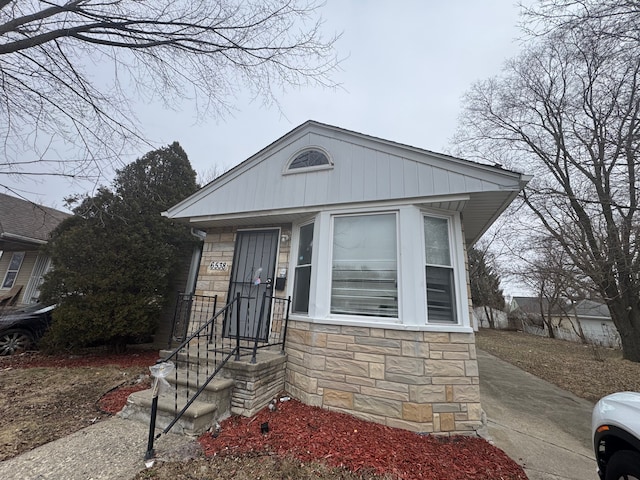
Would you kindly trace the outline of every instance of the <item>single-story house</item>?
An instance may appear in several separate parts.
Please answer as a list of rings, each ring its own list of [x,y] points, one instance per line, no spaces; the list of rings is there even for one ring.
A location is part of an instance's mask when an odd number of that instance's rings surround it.
[[[442,434],[474,431],[481,423],[478,368],[470,312],[466,249],[477,241],[529,180],[527,176],[495,166],[484,165],[308,120],[163,214],[207,233],[195,289],[199,295],[217,295],[221,305],[238,294],[256,300],[265,290],[292,299],[286,346],[286,390],[303,402],[349,413],[390,426]],[[257,301],[248,309],[258,316]],[[254,322],[248,315],[242,322]]]
[[[70,214],[48,207],[38,205],[26,200],[4,194],[0,194],[0,274],[0,306],[36,303],[39,297],[39,288],[45,274],[51,267],[50,258],[41,252],[41,247],[47,243],[51,232]]]

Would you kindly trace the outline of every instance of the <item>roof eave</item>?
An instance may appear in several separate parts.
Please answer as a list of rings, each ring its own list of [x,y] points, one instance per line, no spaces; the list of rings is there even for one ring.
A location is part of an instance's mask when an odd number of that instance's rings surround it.
[[[6,232],[0,233],[0,240],[5,240],[17,243],[24,243],[36,245],[44,245],[48,243],[46,240],[38,239],[34,238]]]

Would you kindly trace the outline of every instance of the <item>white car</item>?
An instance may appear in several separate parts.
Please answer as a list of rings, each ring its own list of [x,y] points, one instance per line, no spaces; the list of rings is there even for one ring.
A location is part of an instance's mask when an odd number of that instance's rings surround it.
[[[592,416],[592,428],[594,447],[598,468],[598,473],[602,480],[640,480],[640,393],[634,392],[620,392],[603,397],[594,408]]]

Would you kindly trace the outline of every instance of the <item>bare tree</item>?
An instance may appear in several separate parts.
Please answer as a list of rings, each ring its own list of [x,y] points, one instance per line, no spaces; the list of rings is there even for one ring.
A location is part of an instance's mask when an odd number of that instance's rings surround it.
[[[167,107],[176,108],[187,98],[195,103],[197,117],[224,115],[232,109],[233,99],[244,88],[267,103],[274,102],[277,90],[309,83],[331,85],[330,74],[337,64],[334,49],[335,36],[324,40],[316,0],[267,0],[253,1],[215,0],[0,0],[0,135],[4,160],[0,162],[0,174],[50,174],[74,177],[98,175],[105,162],[113,162],[133,144],[145,142],[131,106],[137,99],[160,99]]]
[[[585,336],[579,323],[572,319],[575,315],[573,308],[577,302],[594,296],[594,287],[591,281],[582,274],[572,263],[571,258],[552,236],[542,234],[530,236],[527,249],[521,256],[522,261],[517,268],[515,275],[534,292],[538,300],[539,316],[550,338],[555,338],[555,328],[561,327],[563,323],[569,323],[569,326],[584,344],[586,342]]]
[[[640,142],[640,44],[630,38],[623,41],[613,34],[597,34],[603,21],[601,17],[589,18],[574,9],[570,12],[591,28],[556,29],[547,17],[535,17],[539,22],[551,27],[530,41],[521,55],[507,63],[500,76],[475,84],[465,97],[465,111],[458,140],[467,142],[486,158],[496,158],[536,175],[522,198],[537,220],[539,228],[548,232],[580,271],[591,279],[609,308],[613,320],[621,336],[624,358],[640,362],[640,226],[638,204],[638,167]],[[572,4],[594,6],[601,2],[583,0]]]

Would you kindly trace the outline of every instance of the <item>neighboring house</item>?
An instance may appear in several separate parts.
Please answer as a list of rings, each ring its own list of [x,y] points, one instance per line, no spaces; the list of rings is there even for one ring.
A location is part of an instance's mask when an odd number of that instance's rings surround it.
[[[541,308],[551,319],[555,337],[560,339],[579,342],[583,340],[588,343],[610,347],[620,347],[619,335],[611,318],[608,309],[605,304],[591,300],[581,300],[573,305],[569,302],[549,308],[549,303],[543,298],[542,303],[538,297],[514,297],[511,302],[509,315],[517,320],[517,326],[525,332],[548,337],[548,333],[543,324],[541,318]]]
[[[571,318],[574,323],[578,321],[587,342],[608,347],[621,347],[620,338],[616,328],[611,318],[608,307],[605,304],[591,300],[583,300],[576,303],[572,310],[573,317]]]
[[[563,305],[555,304],[551,305],[549,301],[545,298],[533,297],[526,297],[514,296],[511,300],[508,308],[509,314],[515,321],[517,327],[522,329],[531,333],[538,333],[538,329],[544,332],[545,326],[543,320],[543,316],[554,325],[558,325],[562,323],[563,319],[567,319],[567,310]]]
[[[543,315],[546,322],[551,324],[555,338],[572,341],[580,338],[572,328],[575,324],[570,319],[570,305],[565,304],[562,300],[552,304],[546,298],[534,297],[513,297],[509,306],[509,313],[510,321],[515,327],[524,331],[524,332],[541,336],[549,336],[548,328],[543,319]]]
[[[35,303],[39,296],[39,288],[44,275],[50,268],[50,259],[40,252],[41,247],[46,244],[52,231],[68,214],[57,210],[4,194],[0,194],[0,249],[2,253],[0,260],[0,306]]]
[[[474,431],[481,423],[478,368],[470,312],[466,252],[525,186],[529,177],[500,168],[467,161],[315,122],[307,121],[163,214],[207,232],[196,287],[196,294],[217,295],[221,305],[238,294],[249,299],[248,315],[242,317],[242,329],[252,330],[258,315],[259,299],[265,291],[293,298],[287,336],[286,390],[305,403],[347,412],[376,422],[422,432],[449,433]]]

